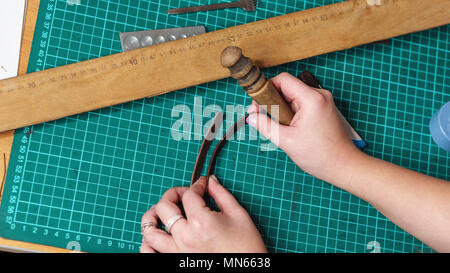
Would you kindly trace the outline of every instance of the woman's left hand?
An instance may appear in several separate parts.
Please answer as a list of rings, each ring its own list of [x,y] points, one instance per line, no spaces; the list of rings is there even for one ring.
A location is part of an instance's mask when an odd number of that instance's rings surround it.
[[[261,237],[249,215],[230,193],[220,184],[215,176],[211,176],[208,185],[208,193],[215,201],[221,212],[213,211],[207,207],[203,198],[206,188],[206,178],[202,177],[190,187],[178,187],[170,189],[162,196],[161,200],[142,216],[143,239],[140,251],[145,253],[160,252],[223,252],[267,252]],[[170,228],[169,233],[156,227],[159,218],[165,226],[170,221],[174,223]],[[187,218],[177,216],[182,214],[177,204],[181,201]]]

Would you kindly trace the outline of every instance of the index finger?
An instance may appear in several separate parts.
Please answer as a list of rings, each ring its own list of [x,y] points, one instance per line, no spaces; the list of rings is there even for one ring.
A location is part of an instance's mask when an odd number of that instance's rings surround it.
[[[284,72],[271,79],[272,84],[280,91],[288,103],[292,103],[293,101],[297,100],[301,101],[309,98],[310,96],[315,94],[316,92],[314,89],[292,75],[286,72]]]
[[[206,188],[206,178],[202,176],[183,194],[182,201],[185,212],[189,222],[189,217],[194,214],[203,211],[210,211],[205,202],[203,198]]]
[[[180,208],[178,206],[179,201],[180,203],[182,197],[189,188],[185,187],[175,187],[166,191],[161,198],[160,201],[156,204],[155,209],[156,213],[165,226],[169,222],[171,218],[179,214],[182,215]],[[178,220],[176,224],[174,224],[171,230],[171,233],[176,235],[179,231],[185,229],[186,225],[186,219],[183,218]]]

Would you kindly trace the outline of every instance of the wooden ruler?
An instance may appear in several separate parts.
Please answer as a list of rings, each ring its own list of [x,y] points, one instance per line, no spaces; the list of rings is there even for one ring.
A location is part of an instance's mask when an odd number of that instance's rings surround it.
[[[230,73],[220,65],[220,54],[225,47],[232,45],[240,46],[246,55],[262,67],[269,67],[330,52],[337,51],[372,42],[443,25],[450,23],[450,0],[383,0],[379,1],[353,0],[276,17],[167,43],[29,74],[6,80],[0,81],[0,132],[43,122],[126,102],[228,77]]]
[[[36,19],[39,7],[39,0],[28,0],[21,48],[19,68],[19,75],[26,73],[33,36]],[[54,247],[19,241],[2,238],[0,236],[0,250],[4,251],[23,252],[70,252],[70,250]],[[9,155],[11,148],[13,137],[13,131],[2,133],[0,133],[0,183],[5,182],[1,180],[6,174],[6,168],[3,170],[3,165],[9,161]],[[7,161],[3,163],[3,158],[6,154]],[[1,185],[0,188],[4,188]]]

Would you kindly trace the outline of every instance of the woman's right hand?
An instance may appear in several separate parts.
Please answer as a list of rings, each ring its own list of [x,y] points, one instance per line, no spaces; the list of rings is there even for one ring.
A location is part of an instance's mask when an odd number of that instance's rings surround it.
[[[340,120],[330,92],[325,90],[312,88],[287,73],[283,73],[272,79],[273,84],[279,89],[294,111],[295,115],[290,126],[283,126],[261,113],[256,113],[249,116],[248,123],[286,152],[289,156],[300,168],[314,176],[326,181],[355,195],[371,204],[393,222],[406,231],[436,250],[443,252],[450,252],[450,202],[450,184],[446,181],[424,175],[369,156],[357,149],[348,136],[343,127]],[[256,104],[249,109],[250,113],[259,109]]]
[[[290,158],[301,168],[306,172],[330,183],[337,175],[341,175],[349,164],[356,163],[357,157],[362,154],[354,145],[348,136],[340,121],[331,93],[327,90],[312,88],[288,73],[282,73],[271,80],[273,84],[282,94],[291,107],[295,114],[290,126],[281,125],[259,111],[259,106],[254,102],[247,112],[251,113],[246,121],[276,145],[287,153]]]

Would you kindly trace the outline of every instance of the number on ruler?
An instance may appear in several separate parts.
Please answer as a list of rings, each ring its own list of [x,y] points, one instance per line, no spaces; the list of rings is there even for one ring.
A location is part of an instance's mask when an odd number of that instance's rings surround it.
[[[67,244],[66,249],[72,250],[72,252],[80,252],[81,250],[81,246],[79,242],[75,241],[69,241]]]
[[[368,243],[366,247],[367,250],[373,250],[369,252],[372,253],[381,253],[381,246],[379,242],[376,241],[372,241]]]

